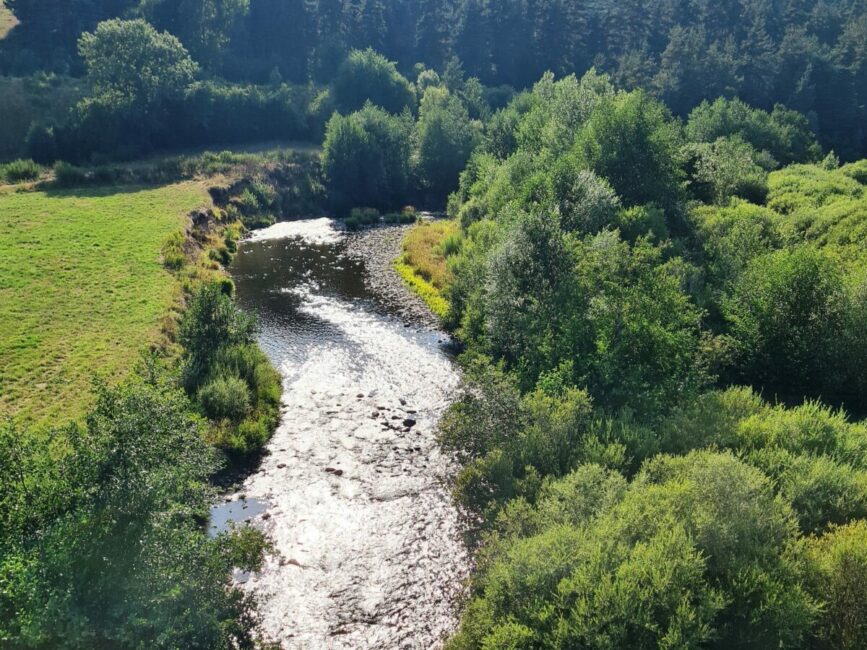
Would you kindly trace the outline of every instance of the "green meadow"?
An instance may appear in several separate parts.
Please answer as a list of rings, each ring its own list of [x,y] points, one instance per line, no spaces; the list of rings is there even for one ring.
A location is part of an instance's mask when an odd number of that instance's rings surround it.
[[[112,380],[128,372],[139,353],[159,340],[163,320],[179,294],[178,283],[161,262],[161,249],[169,236],[183,228],[188,212],[209,201],[202,185],[190,182],[155,188],[137,187],[115,187],[68,191],[0,192],[0,414],[38,425],[81,416],[86,408],[91,380],[96,375]]]

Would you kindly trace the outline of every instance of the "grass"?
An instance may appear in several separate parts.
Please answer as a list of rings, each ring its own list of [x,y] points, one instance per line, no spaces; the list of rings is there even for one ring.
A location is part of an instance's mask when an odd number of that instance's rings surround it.
[[[190,182],[160,187],[89,188],[83,191],[7,192],[0,194],[0,416],[9,415],[35,426],[81,416],[86,410],[91,378],[95,372],[111,380],[127,373],[142,350],[160,341],[163,320],[179,296],[179,281],[166,269],[160,254],[174,233],[182,229],[188,212],[209,202],[203,184]]]
[[[419,223],[411,229],[403,241],[403,253],[395,262],[395,268],[410,288],[421,297],[431,310],[442,319],[447,314],[449,305],[443,293],[452,280],[452,274],[448,267],[444,246],[459,233],[459,226],[453,219]]]
[[[14,15],[5,5],[4,0],[0,0],[0,39],[3,39],[8,33],[18,22]]]

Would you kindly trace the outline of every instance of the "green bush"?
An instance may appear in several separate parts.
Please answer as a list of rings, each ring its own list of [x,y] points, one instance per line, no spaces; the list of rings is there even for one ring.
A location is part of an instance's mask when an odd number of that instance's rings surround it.
[[[353,208],[350,212],[350,218],[355,218],[361,225],[370,225],[380,220],[380,214],[378,210],[374,208]]]
[[[0,166],[0,178],[4,178],[8,183],[18,183],[26,181],[36,180],[42,172],[42,167],[32,160],[20,159]]]
[[[245,381],[237,377],[225,377],[219,376],[202,387],[198,392],[197,396],[206,415],[212,420],[220,420],[227,419],[237,424],[247,415],[251,407],[250,389]]]
[[[535,501],[515,500],[500,514],[497,531],[483,548],[472,599],[450,650],[493,648],[607,649],[614,648],[801,648],[819,608],[801,586],[798,561],[788,550],[796,537],[789,505],[775,496],[770,480],[729,453],[697,452],[681,458],[660,457],[648,462],[630,485],[618,475],[587,464],[559,481],[544,484]],[[524,644],[508,645],[521,638]]]
[[[73,187],[82,185],[88,180],[86,172],[80,168],[63,161],[59,161],[53,166],[55,184],[61,187]]]
[[[215,356],[223,348],[238,345],[245,345],[252,342],[256,331],[256,323],[255,318],[239,310],[231,299],[231,280],[227,278],[225,284],[215,283],[205,285],[193,296],[181,321],[179,329],[179,341],[184,348],[185,358],[185,383],[188,389],[195,390],[207,376]]]
[[[338,106],[344,114],[360,109],[369,101],[391,113],[396,114],[407,108],[413,109],[415,105],[415,94],[408,80],[399,73],[395,64],[371,49],[363,50],[353,50],[341,65],[334,80],[334,95]]]
[[[210,480],[219,467],[218,455],[206,444],[200,418],[191,413],[190,401],[157,371],[157,376],[134,380],[114,390],[99,385],[94,406],[81,425],[74,424],[46,432],[21,432],[0,423],[0,474],[23,479],[0,481],[0,565],[12,581],[5,581],[0,597],[2,645],[17,648],[133,648],[254,648],[244,596],[227,582],[234,567],[255,570],[261,566],[263,539],[253,531],[208,537],[202,518],[214,501]]]
[[[818,647],[845,650],[858,650],[867,647],[867,522],[859,521],[850,525],[834,529],[822,537],[809,539],[805,542],[807,566],[808,588],[817,600],[823,604],[817,628]]]
[[[395,116],[371,105],[366,105],[362,110],[347,116],[336,114],[329,120],[323,145],[322,168],[327,183],[329,202],[341,217],[354,206],[370,206],[382,209],[389,209],[405,204],[409,197],[411,181],[412,115]]]

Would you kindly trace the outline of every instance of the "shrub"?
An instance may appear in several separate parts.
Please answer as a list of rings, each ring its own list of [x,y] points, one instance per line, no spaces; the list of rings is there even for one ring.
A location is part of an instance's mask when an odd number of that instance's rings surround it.
[[[87,180],[87,175],[85,171],[80,168],[63,161],[59,161],[53,166],[55,184],[61,187],[74,187],[84,184]]]
[[[28,153],[34,160],[42,164],[52,164],[57,158],[57,144],[53,127],[43,125],[34,123],[31,126],[26,137],[25,145]]]
[[[818,647],[845,650],[854,650],[867,647],[867,522],[859,521],[847,526],[837,528],[820,538],[812,538],[806,541],[807,572],[809,589],[823,605],[817,629]]]
[[[408,115],[393,116],[370,104],[360,111],[344,117],[336,113],[328,122],[323,148],[322,167],[327,183],[329,199],[334,209],[342,216],[353,206],[371,206],[380,209],[390,209],[406,203],[410,189],[412,116]]]
[[[256,328],[255,318],[246,314],[237,308],[230,298],[231,291],[226,291],[232,286],[213,283],[203,287],[194,295],[180,324],[179,333],[179,341],[183,345],[187,362],[185,371],[188,388],[195,388],[207,372],[214,357],[225,346],[242,345],[252,342]]]
[[[32,160],[20,159],[1,166],[0,167],[0,176],[10,183],[19,183],[19,182],[36,180],[42,172],[42,167]]]
[[[198,392],[198,399],[205,413],[210,419],[219,421],[225,419],[238,424],[247,415],[251,407],[251,399],[249,387],[245,381],[237,377],[224,377],[220,376],[213,380],[201,388]]]
[[[380,214],[378,210],[374,208],[353,208],[350,212],[350,218],[356,219],[360,225],[370,225],[376,223],[380,218]]]
[[[845,299],[843,280],[839,267],[830,255],[804,247],[789,251],[777,251],[752,260],[738,280],[730,297],[724,304],[725,314],[731,326],[730,331],[739,355],[738,376],[747,382],[776,392],[782,396],[798,400],[821,391],[822,385],[833,379],[834,357],[844,321]]]
[[[851,163],[840,168],[841,173],[855,180],[863,185],[867,185],[867,160],[859,160],[859,161]]]

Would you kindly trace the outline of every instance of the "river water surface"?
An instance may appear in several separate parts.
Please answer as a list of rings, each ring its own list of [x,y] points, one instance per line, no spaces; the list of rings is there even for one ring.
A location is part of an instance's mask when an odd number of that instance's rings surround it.
[[[260,344],[284,376],[283,420],[260,467],[219,515],[238,520],[238,511],[270,534],[276,549],[261,573],[244,577],[243,587],[257,600],[262,637],[285,648],[434,648],[455,627],[454,600],[468,569],[457,517],[444,482],[450,466],[435,442],[436,423],[456,391],[459,379],[441,333],[406,314],[407,296],[396,290],[389,263],[400,229],[343,235],[327,219],[280,224],[255,234],[242,244],[231,269],[241,306],[258,314],[261,326]]]

